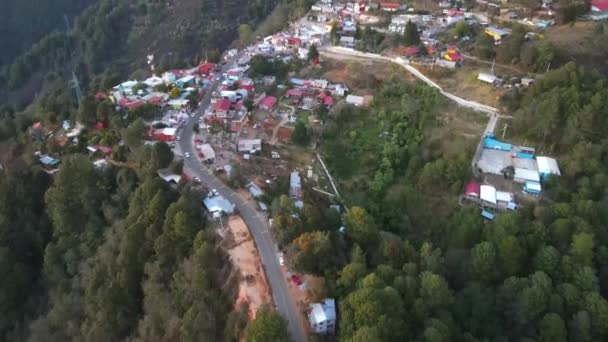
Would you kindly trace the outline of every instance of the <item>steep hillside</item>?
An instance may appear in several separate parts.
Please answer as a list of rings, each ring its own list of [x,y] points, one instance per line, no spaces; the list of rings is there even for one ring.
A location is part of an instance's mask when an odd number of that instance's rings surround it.
[[[36,42],[51,31],[57,29],[64,29],[64,15],[69,19],[79,14],[86,8],[98,0],[20,0],[18,1],[4,1],[0,2],[0,39],[3,48],[0,54],[0,65],[9,63],[17,56],[28,49]]]
[[[107,70],[114,72],[130,72],[146,64],[146,54],[154,54],[160,67],[167,67],[197,59],[207,50],[226,48],[236,36],[239,24],[254,25],[264,18],[276,5],[277,0],[251,0],[247,1],[229,0],[172,0],[168,1],[152,0],[100,0],[82,13],[75,21],[73,30],[68,34],[64,32],[54,32],[44,37],[10,65],[6,65],[0,74],[0,102],[8,103],[15,107],[21,107],[31,102],[34,96],[59,75],[62,80],[74,70],[85,85],[98,74]]]

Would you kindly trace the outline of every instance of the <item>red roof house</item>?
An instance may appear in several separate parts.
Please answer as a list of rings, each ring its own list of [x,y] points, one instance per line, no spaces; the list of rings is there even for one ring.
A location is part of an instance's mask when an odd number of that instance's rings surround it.
[[[215,66],[215,64],[206,62],[198,66],[198,72],[202,75],[209,75],[214,68]]]
[[[380,7],[382,10],[389,11],[396,11],[400,8],[401,4],[396,2],[382,2],[381,4],[380,2]]]
[[[266,96],[265,98],[261,100],[259,104],[259,108],[266,110],[270,110],[276,105],[277,101],[277,100],[275,97],[271,96]]]
[[[420,51],[419,47],[415,46],[408,46],[410,47],[406,47],[403,51],[404,55],[408,56],[412,56],[418,54]]]
[[[303,93],[301,90],[297,89],[290,89],[286,92],[285,96],[289,98],[294,97],[302,97]]]
[[[35,122],[32,126],[33,129],[41,129],[42,127],[43,126],[41,121],[37,121],[39,122]]]
[[[323,102],[325,106],[329,107],[333,105],[333,101],[334,102],[332,97],[328,95],[324,97]]]
[[[478,182],[474,181],[469,181],[465,186],[465,195],[470,196],[479,197],[480,195],[480,185]]]
[[[608,11],[608,0],[592,0],[591,3],[591,10],[595,12],[604,12]]]
[[[223,98],[219,101],[216,102],[213,108],[214,111],[217,116],[226,116],[228,113],[231,107],[231,101],[228,99]]]
[[[243,89],[247,91],[248,94],[250,94],[254,93],[255,90],[254,85],[250,84],[246,85],[242,85],[238,88],[241,89]]]
[[[444,55],[444,58],[449,61],[456,62],[460,62],[464,60],[464,56],[461,54],[457,52],[449,52]]]

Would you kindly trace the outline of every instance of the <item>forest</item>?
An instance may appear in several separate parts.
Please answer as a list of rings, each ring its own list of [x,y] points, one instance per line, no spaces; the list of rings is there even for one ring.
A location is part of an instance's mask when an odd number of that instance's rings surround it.
[[[608,339],[608,247],[607,225],[608,221],[608,139],[607,107],[605,76],[568,64],[549,73],[530,88],[519,91],[504,100],[516,119],[508,140],[538,143],[538,150],[559,156],[563,175],[546,183],[547,195],[539,202],[528,202],[520,211],[500,215],[491,223],[483,222],[477,209],[458,206],[457,196],[471,176],[470,161],[475,143],[449,131],[441,138],[430,133],[439,124],[434,116],[448,105],[436,91],[423,85],[389,79],[377,90],[371,109],[347,108],[331,115],[330,126],[323,134],[322,145],[331,171],[338,179],[347,211],[341,218],[347,233],[339,234],[340,219],[327,201],[308,193],[303,210],[294,209],[286,198],[277,203],[272,231],[279,244],[285,247],[288,264],[297,272],[305,272],[324,277],[328,295],[337,298],[339,305],[339,340],[348,341],[524,341],[597,341]]]

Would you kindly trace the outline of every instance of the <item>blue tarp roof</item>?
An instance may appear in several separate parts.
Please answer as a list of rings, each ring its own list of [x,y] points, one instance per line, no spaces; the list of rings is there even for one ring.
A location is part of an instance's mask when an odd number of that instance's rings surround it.
[[[232,214],[234,210],[234,205],[227,200],[221,196],[217,196],[213,197],[204,198],[203,203],[208,210],[213,213],[218,212],[223,212],[227,214]]]
[[[505,151],[511,151],[512,149],[512,145],[510,144],[501,142],[489,136],[485,138],[484,137],[483,146],[484,148]]]
[[[495,217],[495,215],[485,210],[484,209],[481,213],[481,216],[489,220],[493,220]]]

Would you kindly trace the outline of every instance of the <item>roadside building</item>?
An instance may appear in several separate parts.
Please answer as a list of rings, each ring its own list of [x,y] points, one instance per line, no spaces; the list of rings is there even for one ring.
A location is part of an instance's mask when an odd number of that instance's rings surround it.
[[[361,106],[365,106],[369,103],[369,99],[365,98],[367,97],[352,95],[347,95],[346,99],[346,103],[352,105],[359,107]]]
[[[216,156],[215,152],[210,144],[202,144],[199,149],[201,154],[200,156],[202,160],[208,162],[212,162],[214,161]]]
[[[514,171],[514,175],[513,180],[516,182],[520,183],[524,183],[528,181],[536,182],[540,182],[540,178],[539,174],[537,170],[532,170],[520,168],[515,168]]]
[[[317,334],[331,334],[335,332],[336,320],[336,313],[335,300],[330,298],[326,298],[320,303],[314,303],[310,305],[309,321],[312,331]]]
[[[229,99],[223,98],[222,99],[216,102],[213,107],[213,111],[215,115],[216,116],[220,118],[225,118],[227,117],[231,107],[231,102]]]
[[[229,215],[233,214],[235,209],[235,205],[230,202],[223,197],[218,195],[212,197],[208,197],[203,200],[203,203],[209,212],[215,215],[220,215],[224,214]]]
[[[264,193],[255,183],[251,182],[246,185],[245,186],[250,193],[254,198],[258,198],[264,195]]]
[[[502,79],[493,74],[485,73],[479,73],[478,76],[478,80],[494,85],[499,85],[501,82],[502,84]]]
[[[178,184],[181,180],[182,176],[175,174],[168,169],[159,169],[157,172],[158,176],[166,182],[172,184]]]
[[[343,47],[351,48],[355,46],[355,42],[354,37],[347,36],[343,36],[341,37],[340,38],[339,45]]]
[[[380,9],[383,11],[391,12],[395,12],[399,10],[401,6],[401,4],[397,2],[381,2],[380,5]]]
[[[198,66],[198,71],[201,76],[205,76],[205,77],[209,76],[215,67],[215,64],[207,62],[203,63]]]

